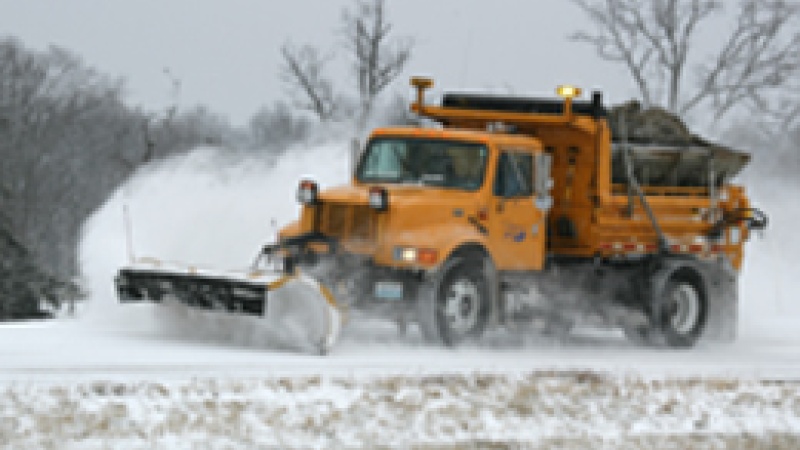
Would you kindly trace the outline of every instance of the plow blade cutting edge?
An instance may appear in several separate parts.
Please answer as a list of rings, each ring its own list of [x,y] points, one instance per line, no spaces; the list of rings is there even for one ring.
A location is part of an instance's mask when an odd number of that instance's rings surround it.
[[[266,335],[279,346],[303,349],[326,354],[336,342],[341,330],[343,317],[334,298],[326,287],[309,277],[299,274],[288,275],[276,272],[255,271],[249,272],[218,272],[180,267],[167,267],[157,261],[140,263],[120,269],[115,280],[116,288],[120,302],[178,302],[192,308],[224,313],[263,317]]]

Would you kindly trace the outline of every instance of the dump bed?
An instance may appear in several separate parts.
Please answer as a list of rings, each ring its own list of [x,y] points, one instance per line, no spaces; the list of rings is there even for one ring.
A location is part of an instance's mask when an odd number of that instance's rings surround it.
[[[423,105],[421,91],[412,110],[438,121],[446,127],[479,130],[502,130],[507,133],[528,135],[539,140],[546,152],[552,156],[552,207],[548,212],[548,254],[555,257],[581,258],[658,252],[668,243],[673,251],[708,254],[726,252],[737,267],[741,259],[741,242],[748,237],[741,221],[735,222],[740,231],[737,237],[728,222],[750,208],[743,189],[729,183],[750,160],[750,155],[705,140],[693,134],[677,116],[658,108],[644,109],[635,101],[609,109],[604,108],[600,93],[594,93],[588,102],[564,96],[564,101],[537,98],[460,93],[449,93],[444,96],[440,107]],[[715,238],[715,230],[727,229],[724,239]]]
[[[749,154],[711,144],[696,143],[688,145],[667,144],[654,142],[646,143],[631,143],[615,142],[612,146],[612,181],[614,185],[627,184],[626,154],[633,169],[633,173],[641,186],[668,187],[708,187],[712,185],[718,187],[738,174],[750,160]]]
[[[750,160],[750,155],[706,140],[694,135],[678,117],[660,108],[642,109],[638,102],[633,101],[611,108],[607,118],[611,130],[612,148],[612,184],[627,184],[626,153],[633,168],[633,173],[641,186],[670,187],[718,187],[738,174]]]

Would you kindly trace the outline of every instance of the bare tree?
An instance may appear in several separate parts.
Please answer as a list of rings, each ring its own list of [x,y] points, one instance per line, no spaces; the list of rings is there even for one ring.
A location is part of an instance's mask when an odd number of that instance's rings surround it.
[[[295,105],[301,109],[313,112],[320,120],[325,121],[333,118],[337,110],[337,103],[332,82],[324,75],[325,67],[331,57],[323,57],[317,49],[308,45],[297,48],[287,42],[282,46],[281,51],[283,58],[283,64],[280,71],[280,77],[291,89]]]
[[[358,101],[356,106],[343,95],[337,95],[333,84],[325,73],[326,65],[334,56],[323,56],[317,48],[307,45],[298,48],[288,43],[281,47],[283,62],[280,71],[281,79],[289,86],[296,106],[312,112],[324,121],[355,113],[359,126],[363,126],[372,111],[376,98],[402,71],[410,57],[413,44],[411,38],[390,36],[392,27],[387,18],[385,0],[355,0],[353,9],[344,9],[342,17],[342,30],[345,40],[345,45],[352,57],[352,69],[355,74]]]
[[[32,51],[13,39],[0,39],[0,182],[0,211],[5,218],[3,228],[30,253],[30,258],[47,272],[65,277],[73,276],[77,270],[77,244],[83,222],[127,176],[150,158],[162,158],[210,141],[221,143],[229,139],[230,127],[225,120],[203,109],[172,113],[169,121],[151,121],[146,132],[141,126],[150,116],[137,109],[131,110],[124,102],[121,82],[96,72],[71,53],[54,47],[42,52]],[[143,151],[145,141],[152,142],[159,152]]]
[[[800,4],[787,0],[743,0],[739,1],[735,24],[719,41],[722,45],[695,67],[693,84],[686,82],[692,52],[697,53],[697,34],[704,24],[723,13],[723,2],[716,0],[573,0],[598,27],[595,33],[577,32],[571,38],[592,44],[601,58],[624,64],[637,85],[644,107],[661,106],[676,114],[683,115],[703,104],[712,108],[717,121],[738,104],[768,110],[778,93],[800,75],[800,33],[796,24],[800,14]]]
[[[376,98],[402,71],[410,57],[413,45],[412,39],[405,37],[394,38],[390,37],[392,26],[387,19],[385,0],[356,0],[354,10],[345,10],[343,16],[344,33],[347,47],[352,51],[353,61],[353,69],[356,75],[360,112],[359,118],[361,125],[372,110]]]

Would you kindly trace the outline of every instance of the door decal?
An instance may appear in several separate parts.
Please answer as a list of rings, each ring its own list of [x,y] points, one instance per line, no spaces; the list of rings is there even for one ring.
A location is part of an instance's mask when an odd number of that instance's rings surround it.
[[[524,242],[527,237],[526,227],[524,226],[513,224],[506,224],[504,232],[504,238],[512,241],[516,243]]]

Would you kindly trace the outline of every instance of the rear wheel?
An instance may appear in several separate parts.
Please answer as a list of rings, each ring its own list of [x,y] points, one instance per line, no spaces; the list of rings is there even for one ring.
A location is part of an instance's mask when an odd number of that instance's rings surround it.
[[[706,320],[707,307],[705,299],[696,281],[690,280],[673,280],[668,283],[661,298],[660,309],[660,330],[666,345],[670,347],[684,348],[693,346],[701,336]]]
[[[488,284],[486,280],[482,259],[464,259],[454,262],[446,271],[437,286],[432,283],[428,284],[421,289],[417,310],[418,320],[423,336],[430,342],[439,342],[449,346],[454,346],[466,340],[479,337],[485,329],[490,311]]]
[[[700,287],[703,280],[687,271],[677,276],[672,278],[667,284],[656,300],[653,313],[649,324],[624,327],[624,331],[627,338],[632,342],[639,345],[661,345],[674,348],[686,348],[694,346],[704,331],[707,314],[707,305],[705,297]]]

